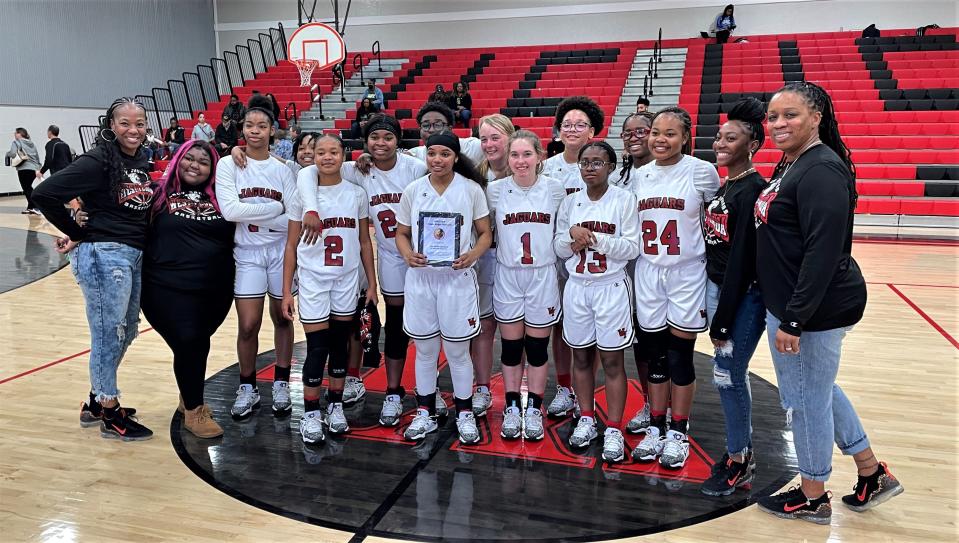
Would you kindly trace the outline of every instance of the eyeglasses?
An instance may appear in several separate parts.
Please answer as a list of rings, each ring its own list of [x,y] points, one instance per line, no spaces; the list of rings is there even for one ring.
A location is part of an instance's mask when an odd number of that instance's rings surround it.
[[[588,123],[582,122],[572,123],[567,121],[562,123],[560,127],[562,131],[573,132],[582,132],[586,130],[592,126]]]
[[[597,160],[582,160],[578,162],[578,164],[580,169],[587,170],[597,170],[602,168],[611,163],[612,162]]]
[[[427,131],[432,130],[440,131],[446,129],[450,125],[443,121],[438,121],[432,123],[426,122],[420,123],[420,128]]]
[[[651,130],[643,128],[645,129],[629,130],[624,130],[621,134],[622,139],[625,140],[635,138],[639,139],[647,136]]]

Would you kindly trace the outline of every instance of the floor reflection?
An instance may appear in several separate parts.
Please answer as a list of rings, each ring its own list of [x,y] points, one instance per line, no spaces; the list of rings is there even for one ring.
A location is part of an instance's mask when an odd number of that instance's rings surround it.
[[[0,293],[6,292],[33,282],[57,271],[68,264],[67,258],[57,253],[54,248],[54,236],[33,231],[8,228],[0,228]]]

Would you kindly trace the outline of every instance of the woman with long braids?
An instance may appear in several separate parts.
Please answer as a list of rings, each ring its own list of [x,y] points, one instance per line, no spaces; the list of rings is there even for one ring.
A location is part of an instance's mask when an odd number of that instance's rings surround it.
[[[229,278],[234,276],[233,250],[235,225],[223,218],[216,199],[215,188],[217,153],[210,143],[200,140],[189,140],[177,149],[169,168],[158,186],[148,233],[143,274],[143,313],[173,352],[173,369],[181,399],[178,409],[183,415],[185,428],[199,438],[212,438],[224,434],[208,405],[204,403],[204,383],[211,338],[228,314],[233,302],[233,289]]]
[[[690,155],[692,146],[691,121],[689,114],[681,108],[669,107],[657,112],[649,136],[649,146],[655,160],[641,168],[631,186],[637,196],[641,235],[641,255],[636,264],[635,277],[637,323],[644,333],[639,344],[648,363],[648,392],[650,408],[650,423],[645,437],[633,451],[633,459],[640,461],[659,461],[663,467],[678,469],[684,466],[689,454],[688,430],[690,413],[696,389],[695,370],[693,361],[696,334],[707,330],[705,304],[707,277],[701,219],[704,203],[713,197],[721,183],[714,165]],[[667,422],[667,407],[672,414]]]
[[[767,187],[761,193],[754,210],[757,233],[757,272],[767,310],[766,329],[783,405],[790,411],[801,484],[757,501],[760,509],[782,518],[797,518],[821,524],[831,523],[830,493],[824,489],[832,470],[833,442],[843,454],[853,456],[859,476],[852,493],[841,498],[852,511],[863,512],[903,492],[903,486],[877,459],[852,404],[835,381],[838,374],[843,337],[862,317],[866,303],[866,284],[851,252],[856,199],[855,170],[848,149],[840,137],[832,100],[822,88],[806,81],[787,85],[774,95],[768,106],[767,128],[775,145],[783,154]]]
[[[34,202],[48,220],[66,236],[57,239],[57,252],[70,253],[72,270],[84,296],[91,339],[89,366],[91,385],[89,400],[81,406],[80,422],[83,427],[99,425],[102,437],[132,441],[149,439],[154,433],[134,419],[135,410],[120,408],[116,372],[126,350],[137,335],[140,309],[141,275],[148,220],[154,189],[148,175],[149,163],[141,148],[146,132],[147,121],[145,107],[131,98],[120,98],[107,109],[92,149],[39,185],[33,194]],[[81,197],[88,219],[84,228],[72,219],[64,204]]]
[[[274,132],[273,110],[269,98],[255,94],[249,101],[242,128],[247,145],[247,165],[242,170],[231,155],[218,162],[216,178],[216,195],[223,217],[236,223],[234,257],[236,264],[234,293],[238,324],[237,349],[240,368],[239,385],[231,413],[235,420],[246,420],[260,405],[260,396],[256,381],[255,363],[258,350],[258,334],[263,321],[264,297],[269,297],[269,312],[274,328],[274,344],[276,352],[276,364],[272,389],[272,409],[275,417],[288,416],[292,410],[289,387],[289,380],[293,341],[293,325],[282,314],[281,305],[283,294],[283,256],[288,224],[285,213],[285,201],[296,196],[296,184],[290,169],[269,154],[269,142]]]
[[[476,277],[472,266],[489,247],[492,240],[488,207],[484,191],[486,180],[479,176],[468,159],[461,152],[458,138],[447,131],[429,137],[426,142],[428,174],[410,184],[403,192],[397,214],[396,245],[410,268],[407,272],[405,286],[404,327],[416,346],[416,387],[418,408],[416,415],[404,434],[407,440],[421,440],[438,427],[435,421],[437,364],[441,343],[449,364],[453,383],[456,423],[460,441],[465,444],[479,443],[481,437],[472,408],[473,365],[469,353],[469,341],[479,334],[479,313]],[[457,213],[461,229],[456,259],[448,266],[430,266],[426,255],[421,252],[421,213]],[[454,234],[438,229],[424,234],[441,237]]]
[[[485,415],[492,402],[492,398],[489,387],[491,379],[493,362],[493,346],[497,325],[494,315],[493,299],[494,279],[497,267],[496,241],[483,255],[476,264],[476,270],[479,287],[479,298],[481,322],[481,334],[471,341],[471,356],[474,365],[475,387],[473,398],[473,414],[478,417]],[[516,130],[509,118],[500,114],[491,114],[481,118],[478,126],[479,138],[484,157],[477,168],[478,172],[489,181],[506,178],[509,174],[507,159],[507,148],[509,139]]]
[[[586,188],[578,163],[579,153],[605,125],[604,111],[590,98],[585,96],[572,96],[563,100],[557,107],[553,129],[558,131],[565,147],[563,153],[551,157],[544,162],[543,175],[562,181],[568,195]],[[557,391],[547,410],[550,416],[559,417],[575,414],[579,407],[572,389],[571,371],[572,353],[569,347],[562,339],[562,325],[558,324],[553,335],[552,347],[556,369]],[[562,295],[568,272],[564,266],[558,266],[560,291]]]
[[[704,494],[715,496],[730,495],[738,488],[751,484],[755,464],[752,451],[751,400],[748,373],[748,365],[764,329],[765,309],[756,279],[755,262],[755,229],[751,214],[755,203],[766,182],[752,165],[752,155],[763,146],[765,105],[755,98],[747,97],[734,105],[712,143],[718,166],[727,168],[727,178],[714,198],[707,202],[703,220],[703,230],[706,246],[708,284],[706,300],[707,316],[710,322],[710,338],[715,348],[713,380],[718,389],[725,419],[726,437],[726,450],[709,478],[700,488]]]

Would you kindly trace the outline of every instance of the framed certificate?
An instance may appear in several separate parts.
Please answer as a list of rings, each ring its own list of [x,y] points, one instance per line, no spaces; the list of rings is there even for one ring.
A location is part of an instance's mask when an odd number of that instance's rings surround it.
[[[448,267],[460,256],[461,225],[463,220],[462,214],[450,212],[430,212],[424,211],[419,213],[418,219],[418,227],[419,231],[417,252],[425,255],[429,266]]]

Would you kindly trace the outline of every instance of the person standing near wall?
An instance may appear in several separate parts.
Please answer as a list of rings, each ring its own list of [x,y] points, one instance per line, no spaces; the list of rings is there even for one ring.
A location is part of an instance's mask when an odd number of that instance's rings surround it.
[[[52,175],[63,169],[71,163],[71,151],[69,145],[59,138],[60,128],[55,125],[49,125],[47,133],[48,141],[45,147],[45,155],[43,164],[36,174],[36,179],[42,179],[44,174],[49,171]]]
[[[36,147],[30,138],[28,132],[25,128],[17,127],[14,134],[14,139],[6,156],[8,163],[16,168],[20,184],[27,202],[27,207],[20,213],[25,214],[40,214],[36,208],[32,199],[33,189],[32,185],[37,173],[41,166]]]
[[[215,138],[215,130],[210,124],[206,122],[205,113],[199,113],[197,123],[194,127],[191,134],[191,140],[201,140],[211,144]]]

